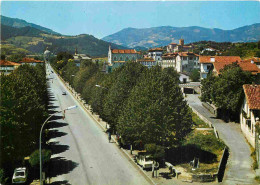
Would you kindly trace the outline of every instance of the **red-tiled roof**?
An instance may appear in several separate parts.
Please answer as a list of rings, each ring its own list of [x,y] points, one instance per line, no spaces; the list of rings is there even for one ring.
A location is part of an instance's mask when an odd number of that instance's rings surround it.
[[[260,58],[256,57],[251,58],[246,60],[243,60],[249,62],[253,61],[255,63],[259,63],[260,62]]]
[[[178,44],[173,42],[168,45],[176,45]]]
[[[181,56],[200,56],[192,52],[179,52],[178,55]]]
[[[246,98],[249,108],[250,109],[256,110],[260,110],[260,85],[246,84],[244,85],[243,86],[243,87]]]
[[[163,51],[163,49],[159,48],[153,48],[148,50],[149,52],[156,51]]]
[[[20,60],[20,63],[43,63],[43,61],[32,59],[34,58],[23,58],[21,62]]]
[[[214,63],[211,60],[211,58],[215,58],[215,62],[236,62],[241,61],[241,58],[238,56],[200,56],[199,58],[199,62],[202,63]]]
[[[15,66],[22,65],[14,62],[13,62],[5,60],[0,60],[0,65],[3,66]]]
[[[249,62],[243,61],[239,61],[241,62],[237,62],[237,63],[241,68],[244,71],[248,71],[252,73],[254,75],[258,73],[260,73],[260,69],[256,66],[256,64]],[[218,74],[220,74],[220,70],[224,69],[225,66],[228,65],[232,64],[234,62],[215,62],[213,63],[214,67],[214,68]]]
[[[177,53],[166,53],[164,54],[163,54],[162,58],[170,58],[178,56],[177,55]]]
[[[112,53],[116,53],[129,54],[138,54],[138,52],[134,49],[112,49]]]

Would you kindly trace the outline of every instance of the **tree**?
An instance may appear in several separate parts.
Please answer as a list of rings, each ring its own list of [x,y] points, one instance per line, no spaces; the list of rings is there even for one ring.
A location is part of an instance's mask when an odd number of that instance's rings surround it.
[[[1,55],[1,60],[5,60],[6,56],[2,54]]]
[[[201,99],[203,102],[207,102],[212,103],[213,87],[214,82],[216,78],[212,73],[213,72],[209,72],[207,75],[207,78],[203,79],[201,82]]]
[[[137,145],[141,142],[144,144],[148,144],[153,143],[162,146],[172,146],[179,143],[187,133],[189,133],[192,122],[191,114],[186,103],[183,98],[181,91],[178,85],[179,81],[177,72],[172,68],[168,68],[163,71],[159,66],[157,66],[145,72],[140,78],[141,79],[132,90],[121,114],[118,122],[117,129],[125,143]]]
[[[201,99],[203,101],[212,103],[219,108],[226,112],[228,117],[233,119],[237,119],[241,104],[244,96],[243,89],[243,84],[250,84],[253,80],[251,73],[243,71],[237,63],[233,63],[233,64],[225,66],[223,70],[219,71],[222,73],[216,77],[209,73],[206,79],[202,80],[202,86],[201,90],[202,94]]]
[[[217,107],[227,111],[229,113],[234,116],[237,116],[239,111],[242,104],[242,101],[244,97],[243,87],[243,84],[248,84],[252,83],[253,79],[250,72],[247,72],[243,71],[237,63],[233,63],[233,64],[225,66],[223,70],[220,71],[221,75],[215,79],[213,86],[213,90],[211,93],[211,97],[213,104],[217,106]]]
[[[197,82],[199,81],[200,77],[200,73],[198,69],[193,69],[191,72],[191,73],[190,77],[192,81]]]
[[[36,167],[39,166],[40,162],[39,157],[39,150],[35,150],[30,156],[29,162],[32,167]],[[43,164],[49,162],[51,157],[51,153],[52,154],[50,150],[47,150],[43,149],[42,152],[42,162]]]
[[[127,99],[129,95],[131,90],[139,80],[139,78],[142,73],[145,69],[143,65],[136,63],[131,62],[127,62],[124,66],[121,67],[120,71],[114,72],[118,74],[117,75],[114,82],[109,89],[108,93],[104,102],[104,112],[105,118],[110,124],[114,129],[117,123],[117,120],[120,114],[120,113],[124,106],[124,103]]]

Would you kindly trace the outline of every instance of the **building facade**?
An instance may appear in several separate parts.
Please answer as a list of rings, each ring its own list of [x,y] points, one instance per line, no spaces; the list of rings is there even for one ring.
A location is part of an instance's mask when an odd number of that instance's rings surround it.
[[[111,49],[110,45],[109,47],[108,56],[108,64],[114,67],[117,67],[123,65],[125,62],[130,61],[136,62],[140,57],[138,52],[134,49]]]
[[[200,77],[201,79],[205,79],[206,78],[209,71],[213,70],[214,68],[213,64],[216,62],[222,62],[220,63],[227,62],[236,62],[241,61],[241,58],[238,56],[199,56],[200,73]]]
[[[179,52],[192,52],[193,48],[193,46],[185,46],[184,43],[184,39],[180,39],[179,42],[179,44],[175,43],[170,43],[167,47],[167,51],[168,53]]]
[[[19,61],[20,64],[25,65],[23,64],[28,64],[34,66],[36,66],[38,64],[42,65],[45,63],[43,61],[32,59],[34,58],[23,58],[22,61]]]
[[[260,117],[260,85],[245,84],[244,86],[243,84],[243,88],[245,95],[245,96],[242,107],[241,108],[240,119],[241,129],[243,133],[247,139],[250,144],[254,147],[255,147],[256,131],[255,126],[256,128],[256,122]]]
[[[0,74],[8,75],[9,74],[21,65],[22,64],[20,64],[13,62],[5,60],[0,60]]]
[[[144,57],[146,58],[138,59],[137,62],[139,63],[149,68],[150,68],[156,65],[156,61],[152,58],[150,58]]]
[[[167,53],[163,55],[162,58],[161,67],[164,68],[172,67],[176,68],[176,59],[177,53]]]
[[[149,49],[148,52],[148,56],[149,58],[153,58],[159,66],[162,60],[163,50],[164,49],[158,48],[152,48],[154,49]]]
[[[191,52],[181,52],[177,54],[176,59],[176,71],[180,73],[188,73],[192,71],[194,69],[199,69],[199,55],[196,54]]]

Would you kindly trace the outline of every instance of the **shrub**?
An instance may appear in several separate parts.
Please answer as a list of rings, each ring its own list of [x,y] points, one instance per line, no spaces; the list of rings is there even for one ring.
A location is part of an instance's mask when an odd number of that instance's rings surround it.
[[[38,166],[39,164],[39,150],[35,150],[30,156],[29,162],[32,167]],[[50,160],[51,156],[51,152],[52,151],[43,149],[42,152],[42,162],[43,164],[48,162]]]

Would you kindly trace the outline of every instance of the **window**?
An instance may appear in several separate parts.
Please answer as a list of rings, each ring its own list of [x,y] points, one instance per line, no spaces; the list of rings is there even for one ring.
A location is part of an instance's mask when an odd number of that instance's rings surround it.
[[[124,60],[123,59],[123,57],[120,57],[120,61]]]
[[[114,57],[114,61],[116,61],[116,57]]]
[[[126,57],[126,61],[129,61],[129,57]]]
[[[207,65],[207,69],[208,71],[211,67],[211,65]]]
[[[246,119],[246,124],[251,131],[251,119]]]
[[[183,57],[183,60],[187,60],[187,57]]]
[[[189,60],[193,60],[193,57],[189,57]]]

